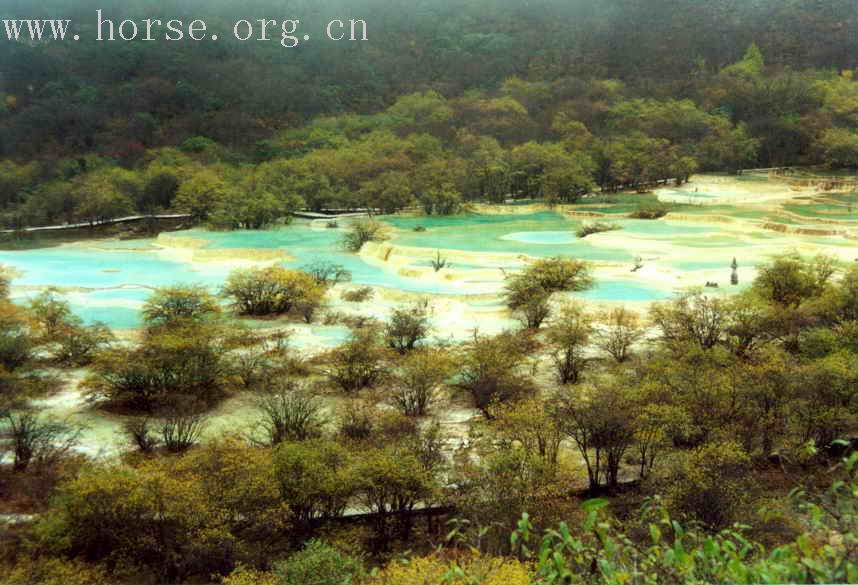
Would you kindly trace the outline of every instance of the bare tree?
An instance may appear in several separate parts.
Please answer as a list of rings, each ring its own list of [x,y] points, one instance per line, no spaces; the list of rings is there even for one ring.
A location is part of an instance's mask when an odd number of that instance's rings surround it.
[[[554,362],[558,381],[562,384],[574,384],[578,383],[587,364],[586,350],[593,332],[592,318],[580,305],[569,303],[563,307],[547,332],[547,337],[551,358]]]
[[[454,365],[451,356],[444,349],[424,348],[419,348],[404,357],[401,361],[400,366],[391,377],[391,400],[405,416],[425,416],[437,398],[438,391],[445,381],[454,372]]]
[[[352,440],[363,440],[368,438],[372,435],[374,428],[374,414],[376,414],[372,407],[358,400],[353,400],[348,403],[340,410],[338,422],[338,433],[344,438]]]
[[[0,428],[0,436],[10,447],[14,455],[13,466],[14,471],[25,471],[32,463],[40,467],[45,467],[54,463],[71,450],[78,442],[83,428],[61,421],[48,418],[41,418],[36,411],[25,410],[18,412],[7,412],[2,415],[2,428]]]
[[[390,321],[385,328],[385,334],[389,347],[402,354],[414,349],[419,342],[428,336],[430,329],[427,300],[422,300],[409,307],[396,308],[391,314]]]
[[[351,271],[341,265],[330,262],[318,260],[310,263],[301,267],[301,270],[310,274],[316,282],[326,287],[350,281],[352,277]]]
[[[136,417],[128,420],[123,423],[123,432],[134,445],[143,453],[151,453],[158,446],[159,440],[153,428],[152,422],[149,417]]]
[[[686,344],[693,343],[704,349],[710,349],[721,342],[727,322],[727,304],[720,299],[707,297],[699,289],[685,293],[674,299],[653,305],[650,309],[650,316],[656,327],[660,330],[663,341],[674,347],[682,347]]]
[[[623,389],[598,383],[593,386],[585,388],[567,389],[562,398],[562,405],[559,411],[561,430],[573,441],[586,465],[590,490],[597,490],[601,484],[600,477],[605,476],[607,487],[614,488],[618,487],[620,464],[626,451],[634,442],[635,436],[633,422],[634,416],[633,407],[623,394]]]
[[[259,423],[266,443],[273,445],[286,441],[301,441],[319,437],[326,422],[320,401],[311,394],[307,388],[291,380],[285,380],[258,392],[255,401],[261,416]]]
[[[167,412],[162,418],[160,424],[160,433],[164,444],[168,451],[175,453],[184,452],[198,443],[206,425],[207,419],[202,413],[195,412],[189,408],[177,408]]]
[[[264,384],[269,378],[271,371],[282,368],[289,362],[289,343],[290,331],[279,331],[269,335],[263,335],[253,332],[234,338],[239,350],[230,355],[233,370],[238,379],[245,388],[252,389]]]
[[[643,337],[644,333],[638,314],[622,306],[609,311],[603,316],[605,328],[597,333],[597,345],[620,363],[624,362],[629,358],[631,346]]]

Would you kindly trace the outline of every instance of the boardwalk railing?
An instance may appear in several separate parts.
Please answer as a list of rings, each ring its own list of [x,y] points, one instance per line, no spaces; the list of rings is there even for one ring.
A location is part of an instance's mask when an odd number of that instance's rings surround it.
[[[193,216],[190,214],[178,214],[168,214],[136,215],[110,219],[93,219],[88,221],[73,223],[68,223],[45,226],[38,226],[15,229],[6,229],[0,230],[0,233],[8,234],[17,233],[59,232],[68,230],[72,230],[130,223],[134,223],[151,220],[166,220],[189,219]]]
[[[737,175],[750,174],[783,174],[787,173],[792,172],[797,169],[794,167],[770,167],[766,168],[741,169],[737,171]]]

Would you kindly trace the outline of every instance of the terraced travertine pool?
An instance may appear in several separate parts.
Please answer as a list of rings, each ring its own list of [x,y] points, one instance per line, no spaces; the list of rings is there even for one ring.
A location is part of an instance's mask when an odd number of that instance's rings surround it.
[[[858,241],[842,230],[831,235],[782,233],[761,227],[772,220],[792,230],[802,228],[801,216],[813,221],[821,217],[846,225],[852,224],[851,205],[858,200],[854,194],[797,193],[755,178],[702,177],[680,189],[662,189],[657,198],[674,201],[670,216],[657,220],[630,219],[622,215],[632,209],[637,198],[653,203],[656,196],[628,194],[607,195],[584,201],[574,209],[591,213],[598,210],[619,211],[603,218],[619,229],[578,239],[575,232],[583,224],[597,219],[566,214],[569,209],[554,211],[512,206],[502,213],[468,214],[450,217],[383,216],[393,231],[384,255],[346,253],[339,245],[343,229],[326,229],[322,224],[299,220],[283,228],[260,231],[218,232],[196,229],[166,234],[157,239],[91,241],[23,251],[0,251],[0,263],[14,269],[13,297],[22,301],[48,287],[57,287],[84,321],[100,320],[119,330],[140,326],[140,308],[154,287],[178,283],[200,283],[216,291],[233,269],[282,252],[282,264],[296,268],[319,260],[343,265],[352,272],[354,284],[425,295],[451,295],[473,303],[478,295],[498,295],[505,271],[518,269],[528,258],[564,255],[592,261],[596,267],[597,286],[578,296],[589,301],[644,302],[666,298],[678,289],[712,280],[726,282],[734,256],[750,277],[753,265],[776,253],[793,247],[807,253],[826,252],[847,260],[858,258]],[[431,267],[431,256],[439,251],[450,265],[436,275]],[[681,203],[683,198],[708,201],[705,205]],[[637,257],[644,263],[641,271],[630,270]],[[329,333],[321,336],[333,343],[340,337]],[[807,226],[819,229],[818,221]]]
[[[139,326],[139,308],[155,287],[178,283],[199,283],[215,289],[222,284],[236,264],[230,261],[188,261],[177,249],[161,247],[157,238],[130,242],[108,241],[87,242],[33,250],[0,252],[0,263],[14,270],[15,297],[23,300],[48,287],[57,287],[81,317],[88,321],[100,320],[115,328],[126,328]],[[214,232],[194,230],[170,234],[170,240],[205,240],[204,250],[282,249],[290,256],[283,263],[294,268],[315,261],[328,261],[343,265],[352,271],[354,283],[427,294],[460,294],[463,290],[454,282],[429,282],[401,276],[394,271],[367,262],[360,256],[343,251],[339,245],[342,231],[317,228],[308,222],[296,221],[294,225],[279,229],[253,232]],[[492,225],[491,232],[476,238],[467,249],[479,250],[481,245],[495,241],[503,251],[545,255],[576,252],[586,249],[586,245],[574,247],[564,245],[552,247],[528,246],[496,239],[510,231],[519,229],[562,228],[574,238],[575,222],[567,221],[557,214],[540,214],[534,217],[520,218],[482,218],[478,216],[454,218],[447,223],[465,227],[472,222],[481,226]],[[622,251],[596,251],[585,256],[594,258],[629,259],[629,254]],[[456,247],[459,241],[452,238],[456,230],[446,230],[446,234],[433,234],[430,246],[438,245],[438,237],[451,237],[448,247]]]
[[[141,306],[155,287],[179,283],[199,283],[216,291],[236,267],[276,262],[295,268],[320,260],[340,264],[352,272],[354,285],[374,286],[376,294],[369,303],[343,303],[336,289],[330,295],[333,310],[385,317],[391,309],[418,296],[431,297],[435,334],[463,338],[476,328],[488,333],[515,325],[506,314],[499,294],[506,274],[519,268],[531,258],[565,255],[593,262],[597,286],[585,292],[563,295],[589,304],[626,303],[639,306],[671,296],[677,291],[709,281],[720,282],[722,292],[729,291],[730,262],[738,258],[742,287],[754,277],[754,265],[780,252],[795,249],[805,254],[827,253],[849,262],[858,259],[858,226],[851,227],[851,195],[827,193],[823,202],[815,194],[780,191],[760,180],[741,180],[727,184],[719,177],[699,184],[702,196],[695,185],[664,192],[666,200],[680,200],[665,219],[635,220],[624,216],[635,207],[635,195],[600,196],[596,205],[586,201],[572,209],[548,210],[522,206],[449,217],[383,216],[391,231],[389,242],[358,254],[347,253],[338,245],[347,221],[338,229],[327,229],[320,223],[298,220],[289,226],[265,231],[219,232],[196,229],[164,234],[156,239],[87,241],[24,251],[0,251],[0,263],[14,270],[13,296],[19,303],[49,287],[55,287],[86,322],[102,321],[116,330],[139,328]],[[74,380],[61,392],[42,401],[49,413],[89,425],[82,446],[93,453],[117,447],[118,419],[87,407]],[[308,351],[339,345],[349,333],[345,326],[289,323],[294,345]],[[214,427],[248,416],[248,407],[237,398],[222,405],[213,416]],[[598,220],[613,223],[618,229],[578,239],[575,231],[584,223]],[[435,254],[441,254],[450,265],[436,273],[430,264]],[[763,188],[764,203],[746,203],[756,188]],[[256,328],[281,327],[284,323],[261,321],[248,323]],[[590,213],[606,210],[604,219],[583,217],[566,212]],[[816,221],[818,215],[835,223],[804,223],[804,216]],[[703,205],[687,203],[689,189]],[[765,226],[772,221],[782,226],[781,232]],[[716,196],[722,187],[729,196],[724,200]],[[833,230],[830,235],[820,235],[819,227]],[[799,234],[801,227],[817,230]]]
[[[341,230],[324,229],[300,220],[292,225],[274,230],[247,232],[211,232],[198,229],[169,234],[167,248],[159,239],[137,240],[132,242],[94,241],[33,250],[0,252],[0,263],[14,269],[14,296],[22,301],[48,287],[56,287],[83,319],[89,322],[99,320],[119,329],[138,327],[140,306],[155,287],[177,283],[201,283],[216,291],[247,249],[282,250],[289,256],[282,263],[295,268],[318,260],[342,264],[352,272],[354,283],[422,294],[462,295],[498,292],[498,282],[464,284],[456,280],[414,278],[340,249]],[[634,247],[595,245],[574,235],[581,222],[551,211],[525,215],[493,216],[470,215],[447,218],[384,218],[398,230],[392,241],[397,245],[450,250],[452,266],[465,273],[482,269],[513,268],[522,263],[516,256],[540,256],[567,255],[594,261],[630,264],[637,253]],[[699,225],[637,220],[618,220],[624,234],[654,241],[687,238],[691,246],[709,229]],[[645,301],[663,298],[671,292],[645,284],[607,278],[582,295],[586,299]],[[186,250],[169,246],[205,240],[199,250],[237,251],[235,258],[225,254],[222,261],[196,261]],[[478,253],[468,262],[457,262],[455,251]],[[509,254],[509,258],[480,260],[479,253]],[[425,226],[426,232],[410,231],[417,224]],[[427,260],[415,260],[415,266],[428,266]]]

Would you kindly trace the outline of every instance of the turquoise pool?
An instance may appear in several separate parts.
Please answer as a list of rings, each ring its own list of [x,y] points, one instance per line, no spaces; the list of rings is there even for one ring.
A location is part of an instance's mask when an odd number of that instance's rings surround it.
[[[230,273],[229,264],[220,262],[192,263],[173,258],[157,247],[156,240],[108,241],[23,251],[0,251],[0,263],[14,268],[19,275],[13,282],[21,300],[48,286],[61,287],[76,313],[89,322],[99,320],[117,328],[131,328],[140,325],[139,310],[153,288],[176,283],[200,283],[216,291]],[[488,215],[465,215],[449,217],[389,217],[381,218],[397,229],[393,242],[397,245],[479,252],[522,254],[539,257],[565,255],[594,261],[631,262],[637,253],[634,239],[629,246],[594,246],[588,238],[580,239],[574,234],[582,221],[548,211],[530,214]],[[476,279],[465,287],[459,282],[406,277],[384,264],[369,262],[340,248],[342,229],[324,229],[304,220],[279,229],[259,231],[213,232],[195,228],[170,235],[206,241],[205,249],[283,249],[291,258],[283,264],[296,268],[316,261],[337,262],[352,272],[354,283],[428,294],[463,294],[482,286]],[[716,227],[674,222],[621,219],[616,222],[624,233],[647,240],[683,241],[688,247],[716,248],[733,238],[713,237]],[[627,280],[600,282],[594,289],[578,295],[584,299],[646,301],[665,298],[669,293]],[[489,261],[469,259],[459,264],[451,257],[452,268],[463,271],[498,267],[498,257]],[[729,265],[730,258],[714,258],[708,254],[704,261],[684,263],[683,269]],[[428,266],[426,258],[414,261],[416,266]],[[504,266],[516,266],[518,260],[503,261]],[[423,226],[426,231],[413,231],[416,226]]]
[[[626,281],[615,280],[613,281],[598,281],[592,289],[585,291],[570,294],[569,297],[597,301],[640,301],[649,302],[667,299],[674,294],[670,291],[651,288],[642,284]]]
[[[383,220],[402,230],[395,239],[395,243],[405,246],[450,249],[471,252],[481,252],[523,254],[542,256],[566,255],[589,260],[614,261],[626,261],[634,258],[628,251],[599,248],[575,236],[575,231],[582,223],[552,212],[542,212],[533,214],[497,215],[470,215],[447,217],[388,217]],[[412,231],[415,226],[423,226],[427,231]]]

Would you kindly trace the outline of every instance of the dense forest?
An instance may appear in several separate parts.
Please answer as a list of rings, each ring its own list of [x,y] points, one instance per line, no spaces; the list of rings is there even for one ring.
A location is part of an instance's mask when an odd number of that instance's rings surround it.
[[[599,262],[565,256],[517,257],[511,268],[492,257],[498,289],[473,301],[484,319],[508,319],[512,326],[500,332],[476,330],[459,339],[438,328],[432,296],[359,283],[343,265],[319,260],[288,269],[280,244],[262,261],[231,263],[217,287],[186,283],[146,288],[138,328],[116,331],[75,314],[65,282],[20,286],[22,272],[0,267],[0,584],[440,585],[790,583],[858,583],[858,267],[853,260],[786,250],[755,265],[733,258],[730,290],[687,289],[651,302],[586,304],[569,295],[595,287]],[[360,218],[325,216],[306,232],[338,235],[338,253],[347,258],[390,237],[390,214],[439,215],[529,207],[546,214],[586,200],[627,205],[635,225],[658,226],[670,207],[648,191],[706,172],[728,174],[751,168],[803,166],[830,177],[858,168],[858,19],[853,0],[557,0],[157,1],[0,0],[0,18],[66,18],[82,23],[80,42],[13,43],[0,38],[0,219],[14,248],[26,228],[173,211],[200,229],[290,231],[293,211],[360,211]],[[98,43],[92,39],[96,8],[120,18],[205,18],[220,41]],[[47,402],[66,400],[71,387],[121,448],[114,457],[82,451],[83,426],[47,415]],[[295,47],[230,39],[231,22],[257,18],[301,18],[314,38]],[[778,228],[752,237],[851,246],[847,231],[800,233],[793,213]],[[323,25],[332,18],[366,20],[370,40],[338,43],[320,38]],[[292,339],[297,328],[342,327],[343,341],[310,353]],[[440,280],[450,259],[433,247],[420,274]],[[633,263],[604,262],[624,278],[657,265],[638,256]],[[622,227],[599,221],[577,224],[579,239]],[[83,255],[85,241],[55,248]],[[198,229],[187,248],[207,244]],[[273,231],[216,234],[260,237]],[[849,219],[827,220],[845,231]]]
[[[349,276],[336,266],[316,265],[299,272],[278,266],[235,270],[222,289],[224,304],[205,288],[185,285],[158,289],[143,307],[144,325],[135,344],[125,343],[100,324],[87,325],[50,289],[21,306],[1,297],[2,431],[7,462],[0,470],[1,506],[32,514],[3,527],[0,582],[11,584],[201,583],[293,585],[547,584],[580,583],[847,583],[856,581],[856,480],[858,457],[848,439],[858,420],[858,269],[837,270],[831,259],[782,256],[761,267],[751,287],[730,298],[714,298],[693,290],[652,306],[646,315],[621,306],[602,313],[579,304],[549,302],[552,293],[588,288],[592,282],[589,264],[568,258],[540,259],[508,279],[503,296],[523,327],[454,344],[440,342],[425,301],[403,304],[384,323],[365,316],[352,319],[349,339],[329,351],[309,357],[290,344],[289,335],[261,333],[241,318],[295,318],[310,323],[336,314],[324,306],[324,295]],[[73,372],[84,372],[81,386],[99,410],[122,414],[123,453],[118,459],[89,458],[75,450],[82,428],[23,406],[29,397],[43,396]],[[212,407],[237,394],[251,401],[252,415],[203,440]],[[434,416],[448,407],[451,395],[467,402],[479,414],[466,436],[451,437]]]
[[[366,207],[390,212],[419,203],[431,213],[450,213],[466,200],[503,200],[510,196],[571,201],[598,186],[607,190],[685,179],[695,171],[734,171],[739,168],[815,164],[838,167],[858,164],[858,86],[851,75],[856,60],[855,15],[849,2],[719,2],[617,0],[610,2],[470,2],[404,3],[396,10],[386,3],[269,6],[265,3],[215,6],[195,2],[161,8],[167,16],[189,20],[205,14],[211,30],[223,30],[221,41],[195,42],[95,42],[91,28],[80,42],[5,43],[0,59],[0,156],[4,157],[0,201],[6,227],[100,219],[170,207],[224,227],[261,227],[299,206],[313,209]],[[239,42],[227,33],[235,20],[256,18],[297,18],[319,29],[331,18],[362,18],[369,24],[370,41],[341,43],[319,39],[286,50],[276,42]],[[95,4],[51,2],[36,8],[23,3],[3,7],[0,17],[65,17],[95,28]],[[147,4],[103,7],[113,20],[155,18]],[[251,203],[240,193],[255,192]]]

